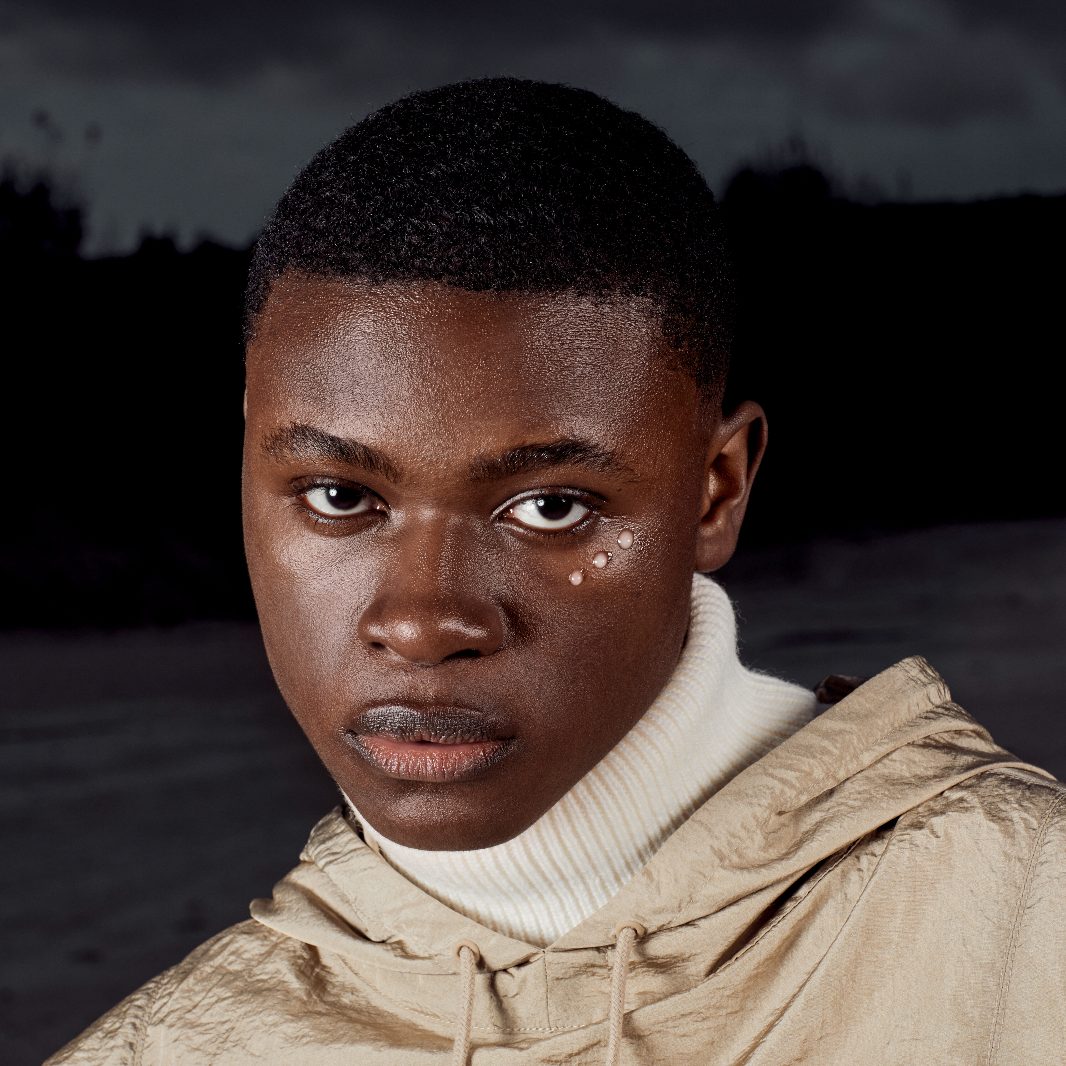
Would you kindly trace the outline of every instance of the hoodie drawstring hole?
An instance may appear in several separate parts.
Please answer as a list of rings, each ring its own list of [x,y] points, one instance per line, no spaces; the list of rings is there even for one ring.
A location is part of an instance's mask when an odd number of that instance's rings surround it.
[[[605,1066],[617,1066],[620,1054],[625,1007],[625,991],[627,971],[632,947],[637,939],[646,935],[647,929],[637,921],[620,922],[613,931],[615,938],[615,954],[611,969],[611,981],[608,1026],[608,1039]]]
[[[477,965],[481,958],[480,950],[476,944],[468,940],[460,940],[455,946],[455,954],[459,958],[461,979],[460,998],[460,1010],[456,1024],[456,1030],[453,1043],[452,1066],[466,1066],[470,1048],[473,1000]]]

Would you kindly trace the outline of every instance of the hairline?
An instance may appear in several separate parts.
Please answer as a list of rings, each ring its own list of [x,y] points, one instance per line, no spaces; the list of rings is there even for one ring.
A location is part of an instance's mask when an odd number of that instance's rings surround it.
[[[577,285],[557,288],[542,288],[521,286],[503,289],[470,289],[428,276],[398,276],[376,279],[364,274],[323,273],[289,265],[279,274],[271,278],[254,310],[246,302],[244,307],[242,357],[246,367],[248,348],[257,340],[256,326],[278,283],[291,279],[312,282],[336,282],[366,289],[385,289],[435,285],[458,292],[475,293],[498,297],[521,296],[544,299],[574,297],[607,305],[622,303],[641,305],[656,321],[661,334],[670,309],[666,302],[644,294],[628,293],[619,287],[598,289]],[[697,388],[700,407],[708,412],[721,406],[725,394],[728,369],[708,381],[701,381],[697,367],[698,353],[679,349],[663,337],[655,355],[672,368],[688,376]]]

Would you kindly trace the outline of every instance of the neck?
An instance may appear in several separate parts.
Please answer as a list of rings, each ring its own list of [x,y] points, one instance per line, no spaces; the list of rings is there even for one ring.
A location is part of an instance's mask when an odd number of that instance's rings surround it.
[[[688,632],[677,665],[663,689],[625,737],[559,800],[522,833],[496,846],[466,851],[431,851],[406,847],[379,834],[344,796],[369,845],[414,883],[454,909],[498,931],[544,947],[600,908],[645,865],[664,840],[721,786],[809,721],[819,706],[814,693],[798,685],[745,667],[738,659],[735,608],[723,588],[711,578],[694,573]]]

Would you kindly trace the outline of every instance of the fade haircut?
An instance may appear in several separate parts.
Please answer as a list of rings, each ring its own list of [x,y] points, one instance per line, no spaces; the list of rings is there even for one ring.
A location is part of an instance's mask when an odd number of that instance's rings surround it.
[[[692,160],[656,124],[589,91],[567,85],[504,76],[464,81],[407,95],[366,117],[315,154],[285,192],[255,244],[245,295],[244,338],[247,346],[273,283],[286,272],[380,283],[433,281],[471,291],[640,299],[650,302],[675,363],[693,376],[705,399],[722,400],[734,340],[734,284],[716,199]]]

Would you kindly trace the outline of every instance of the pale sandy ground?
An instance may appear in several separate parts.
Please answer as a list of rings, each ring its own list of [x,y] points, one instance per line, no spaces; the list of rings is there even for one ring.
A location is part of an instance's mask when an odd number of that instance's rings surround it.
[[[3,695],[0,804],[5,826],[5,858],[0,874],[4,950],[0,954],[0,1063],[37,1063],[109,1006],[217,930],[246,916],[248,903],[293,865],[313,821],[335,803],[332,787],[275,693],[253,625],[204,624],[112,635],[0,634]],[[860,542],[832,541],[786,551],[744,552],[720,578],[739,605],[743,657],[749,663],[812,687],[829,672],[868,676],[912,653],[924,654],[946,679],[956,699],[989,728],[1000,743],[1066,778],[1066,520],[938,529]]]

